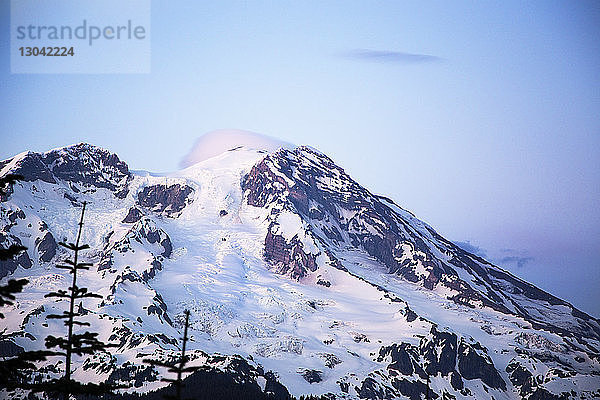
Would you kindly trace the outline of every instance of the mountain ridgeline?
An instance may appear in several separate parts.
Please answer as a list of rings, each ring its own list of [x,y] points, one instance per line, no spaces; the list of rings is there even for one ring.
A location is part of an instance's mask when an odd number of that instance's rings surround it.
[[[129,387],[113,398],[155,398],[174,389],[161,382],[180,353],[179,343],[184,327],[189,325],[186,359],[192,373],[184,380],[183,395],[198,398],[287,398],[311,395],[329,399],[590,399],[600,396],[600,322],[563,300],[458,247],[390,199],[370,193],[325,155],[307,146],[267,151],[239,146],[173,174],[133,173],[117,155],[89,144],[80,144],[43,153],[26,152],[0,163],[0,176],[15,174],[24,177],[0,198],[0,247],[16,245],[28,248],[17,257],[0,262],[1,282],[26,277],[29,281],[12,305],[3,308],[7,328],[0,333],[0,357],[43,348],[43,338],[63,328],[47,317],[60,310],[60,305],[43,295],[66,285],[70,276],[51,267],[68,255],[57,243],[69,236],[84,203],[88,217],[81,239],[90,245],[85,261],[95,265],[80,278],[100,297],[83,305],[77,313],[99,333],[98,339],[117,347],[73,360],[74,379]],[[31,377],[56,378],[65,366],[51,359],[39,364]]]

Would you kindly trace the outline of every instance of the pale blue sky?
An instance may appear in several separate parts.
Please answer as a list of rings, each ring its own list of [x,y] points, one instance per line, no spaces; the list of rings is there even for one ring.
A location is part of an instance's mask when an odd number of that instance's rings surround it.
[[[9,58],[9,2],[1,2],[0,79],[0,159],[28,149],[42,151],[82,140],[108,148],[130,164],[131,168],[158,171],[174,170],[199,135],[220,128],[242,128],[321,149],[370,190],[391,197],[452,240],[467,241],[486,250],[490,259],[506,261],[501,266],[600,317],[600,104],[600,2],[450,2],[304,1],[300,2],[152,1],[152,73],[143,75],[11,75]],[[517,258],[526,261],[519,268]]]

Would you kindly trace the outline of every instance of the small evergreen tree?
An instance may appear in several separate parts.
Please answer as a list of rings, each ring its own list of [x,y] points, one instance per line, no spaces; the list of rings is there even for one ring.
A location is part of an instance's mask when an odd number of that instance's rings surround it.
[[[12,244],[8,249],[0,249],[0,261],[5,261],[15,257],[16,256],[23,251],[27,249],[28,248],[20,245],[16,245]]]
[[[24,286],[28,283],[28,279],[22,279],[16,280],[12,279],[8,281],[7,285],[0,286],[0,307],[2,307],[13,304],[12,300],[15,300],[15,294],[22,291]],[[0,319],[4,319],[4,314],[0,311]]]
[[[154,366],[158,366],[167,368],[169,372],[178,374],[177,375],[176,379],[162,378],[161,380],[165,382],[170,382],[174,386],[176,391],[175,395],[165,395],[164,398],[168,400],[181,400],[181,392],[183,387],[182,376],[185,373],[189,373],[197,370],[199,367],[186,367],[186,365],[189,360],[185,353],[186,353],[186,346],[188,338],[187,334],[188,332],[190,310],[184,310],[185,317],[184,334],[182,340],[181,356],[178,363],[171,363],[154,360],[144,360],[144,362]]]
[[[58,351],[53,351],[53,355],[65,357],[65,369],[63,377],[49,382],[37,385],[33,390],[63,394],[63,399],[69,399],[71,394],[101,394],[109,392],[116,387],[103,384],[83,384],[73,380],[71,367],[73,354],[81,356],[86,355],[91,355],[99,351],[105,351],[117,345],[103,343],[97,339],[98,333],[88,331],[81,333],[74,333],[74,327],[90,326],[89,322],[83,322],[77,319],[83,315],[75,309],[76,301],[87,298],[102,298],[97,294],[88,292],[88,289],[77,285],[78,271],[83,270],[88,270],[92,263],[80,262],[79,257],[81,251],[90,247],[86,244],[80,245],[86,202],[84,202],[75,243],[58,243],[63,247],[73,252],[73,258],[64,261],[66,265],[57,265],[57,268],[68,270],[72,277],[71,286],[66,290],[48,293],[45,297],[53,297],[67,300],[69,304],[69,310],[62,313],[48,315],[48,319],[63,319],[68,331],[65,337],[57,337],[50,335],[46,337],[46,345],[48,349],[58,348]]]

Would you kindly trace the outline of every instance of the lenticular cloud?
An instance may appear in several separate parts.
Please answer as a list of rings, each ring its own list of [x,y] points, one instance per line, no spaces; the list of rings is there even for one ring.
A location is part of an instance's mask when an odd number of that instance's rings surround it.
[[[250,148],[270,151],[274,151],[282,147],[291,148],[294,146],[286,142],[267,136],[252,132],[241,130],[228,129],[226,130],[218,130],[207,133],[198,138],[190,151],[180,162],[180,167],[185,168],[218,155],[226,151],[239,146],[244,146]]]

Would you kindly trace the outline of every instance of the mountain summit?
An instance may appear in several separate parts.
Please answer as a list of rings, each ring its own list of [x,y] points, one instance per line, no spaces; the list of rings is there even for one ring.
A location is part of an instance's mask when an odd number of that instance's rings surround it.
[[[568,303],[458,247],[390,199],[370,193],[327,156],[309,147],[261,143],[217,149],[200,146],[186,158],[186,169],[163,177],[133,172],[113,153],[84,143],[44,153],[23,153],[0,163],[0,175],[17,172],[26,178],[2,199],[0,245],[21,244],[29,248],[20,258],[0,263],[1,279],[26,277],[31,281],[14,305],[3,311],[7,322],[1,339],[5,351],[42,349],[44,336],[63,328],[45,317],[60,310],[44,293],[66,285],[67,277],[51,267],[65,256],[55,243],[71,236],[84,200],[89,217],[81,241],[91,244],[87,259],[97,267],[84,274],[85,285],[105,298],[87,305],[86,316],[104,340],[120,343],[112,354],[78,359],[74,376],[85,381],[133,384],[129,391],[146,392],[160,388],[164,371],[142,363],[143,358],[168,359],[178,355],[177,338],[181,337],[185,310],[189,310],[190,364],[204,368],[188,378],[188,388],[202,392],[223,385],[242,388],[247,398],[287,398],[304,394],[325,395],[329,399],[587,399],[600,396],[600,322]],[[49,360],[43,371],[51,375],[62,368]],[[194,382],[213,383],[194,387]]]
[[[181,161],[179,166],[186,168],[197,163],[219,155],[226,151],[240,147],[245,147],[249,149],[269,151],[274,151],[280,148],[293,148],[294,146],[286,142],[264,135],[253,132],[235,129],[223,129],[209,132],[197,139],[193,147]]]

